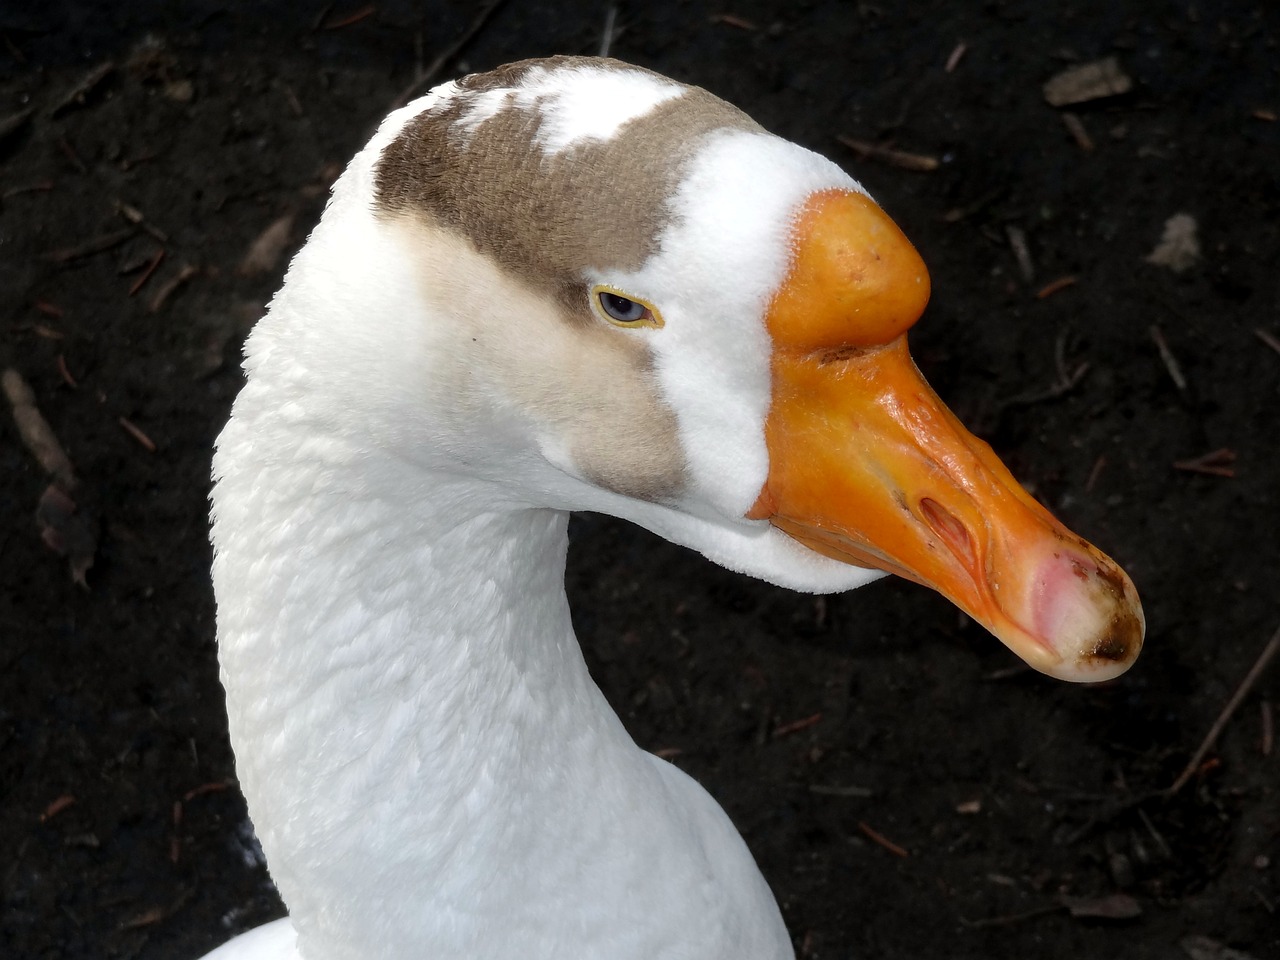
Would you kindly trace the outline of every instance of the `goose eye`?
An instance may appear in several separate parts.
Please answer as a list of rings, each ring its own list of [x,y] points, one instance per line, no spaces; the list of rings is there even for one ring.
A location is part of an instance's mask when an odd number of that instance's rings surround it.
[[[608,291],[600,291],[599,296],[600,306],[607,316],[620,323],[635,323],[646,319],[651,315],[648,307],[642,303]]]
[[[663,320],[657,308],[645,300],[632,298],[617,288],[606,284],[596,284],[590,288],[589,303],[598,317],[613,324],[627,328],[649,328],[654,329],[663,327]]]

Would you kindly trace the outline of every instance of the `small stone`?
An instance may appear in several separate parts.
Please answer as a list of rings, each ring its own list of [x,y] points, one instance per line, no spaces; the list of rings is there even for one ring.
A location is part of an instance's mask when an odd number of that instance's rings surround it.
[[[1108,859],[1109,867],[1113,880],[1118,888],[1125,889],[1131,887],[1135,881],[1135,876],[1132,864],[1129,857],[1122,853],[1117,852],[1110,855]]]
[[[168,83],[164,89],[164,94],[168,99],[180,103],[191,103],[194,97],[194,85],[190,79],[182,79]]]
[[[1146,258],[1147,262],[1170,269],[1177,273],[1183,272],[1195,265],[1200,258],[1201,252],[1198,236],[1198,223],[1192,215],[1181,212],[1167,218],[1161,240]]]

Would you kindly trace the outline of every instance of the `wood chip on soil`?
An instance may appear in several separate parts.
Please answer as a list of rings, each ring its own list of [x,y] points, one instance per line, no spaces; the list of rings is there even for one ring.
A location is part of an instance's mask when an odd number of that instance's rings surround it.
[[[54,117],[68,110],[86,105],[90,96],[96,88],[115,71],[115,63],[108,61],[99,65],[92,70],[79,82],[75,85],[53,109],[50,115]]]
[[[1061,71],[1044,84],[1043,93],[1046,101],[1051,105],[1057,107],[1090,102],[1127,93],[1132,87],[1132,80],[1122,69],[1117,58],[1113,56],[1099,60],[1077,65]]]
[[[1117,893],[1096,898],[1062,897],[1061,901],[1072,917],[1108,920],[1120,920],[1136,918],[1142,914],[1141,905],[1131,896],[1121,893]]]
[[[296,213],[290,212],[280,216],[271,222],[257,237],[249,247],[238,267],[238,273],[243,276],[251,276],[272,273],[277,269],[292,239]]]
[[[1191,935],[1183,939],[1179,944],[1183,951],[1190,960],[1259,960],[1253,955],[1231,948],[1206,936],[1200,935]]]
[[[50,474],[62,488],[70,493],[78,484],[73,466],[53,430],[36,405],[34,393],[19,372],[13,369],[6,369],[0,379],[5,395],[12,407],[13,415],[21,440],[46,473]]]

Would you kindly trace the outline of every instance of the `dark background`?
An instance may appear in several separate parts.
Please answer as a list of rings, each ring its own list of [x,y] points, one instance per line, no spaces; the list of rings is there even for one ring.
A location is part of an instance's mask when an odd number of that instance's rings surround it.
[[[922,588],[894,581],[824,600],[761,586],[608,518],[577,519],[568,580],[580,636],[594,674],[643,747],[660,751],[704,782],[740,825],[777,894],[803,957],[1201,959],[1224,943],[1258,960],[1280,957],[1280,750],[1263,753],[1280,671],[1264,672],[1183,790],[1165,794],[1280,622],[1276,517],[1279,356],[1255,331],[1279,335],[1280,11],[1270,2],[701,2],[622,3],[613,53],[729,98],[775,132],[831,156],[854,173],[912,237],[933,272],[934,300],[912,340],[918,362],[940,392],[1046,504],[1129,569],[1146,603],[1148,648],[1128,676],[1097,688],[1070,687],[1024,671],[998,644]],[[187,959],[280,912],[236,791],[215,657],[205,508],[210,447],[240,383],[237,349],[320,210],[329,183],[420,70],[462,35],[476,12],[469,3],[338,3],[7,3],[0,11],[0,363],[22,373],[80,477],[74,500],[98,536],[85,590],[41,539],[34,512],[48,481],[6,414],[0,432],[0,956]],[[528,56],[598,51],[607,5],[507,0],[435,79]],[[1114,55],[1134,83],[1129,93],[1073,108],[1095,149],[1083,150],[1041,88],[1068,65]],[[1195,217],[1202,256],[1181,273],[1145,261],[1174,213]],[[918,173],[852,154],[837,134],[938,158],[936,170]],[[274,222],[289,240],[256,274],[240,269],[251,244]],[[1223,448],[1228,477],[1173,466]],[[114,66],[81,100],[62,104],[93,69]],[[1155,327],[1186,376],[1179,388],[1156,346]],[[1022,272],[1009,230],[1024,234],[1033,272]],[[132,233],[97,254],[84,245],[132,226]],[[123,417],[156,445],[150,453],[119,424]],[[904,858],[869,838],[864,825],[903,848]],[[197,271],[157,304],[186,264]],[[1075,284],[1036,296],[1064,276]]]

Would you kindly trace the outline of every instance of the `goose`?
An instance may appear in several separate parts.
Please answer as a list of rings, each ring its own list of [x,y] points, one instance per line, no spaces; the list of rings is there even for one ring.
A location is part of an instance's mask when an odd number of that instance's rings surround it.
[[[939,590],[1039,671],[1071,681],[1103,681],[1124,671],[1140,650],[1146,626],[1133,584],[1114,562],[1055,520],[944,406],[911,363],[905,336],[929,300],[929,277],[915,249],[856,181],[830,160],[771,134],[711,93],[611,59],[561,57],[527,61],[446,83],[389,116],[336,182],[324,213],[244,347],[246,380],[216,445],[211,502],[219,654],[239,783],[288,917],[243,934],[208,955],[211,960],[275,960],[793,958],[793,947],[774,898],[728,815],[692,777],[637,747],[590,678],[572,630],[563,583],[569,511],[586,509],[625,518],[734,570],[804,592],[843,592],[891,571]]]

